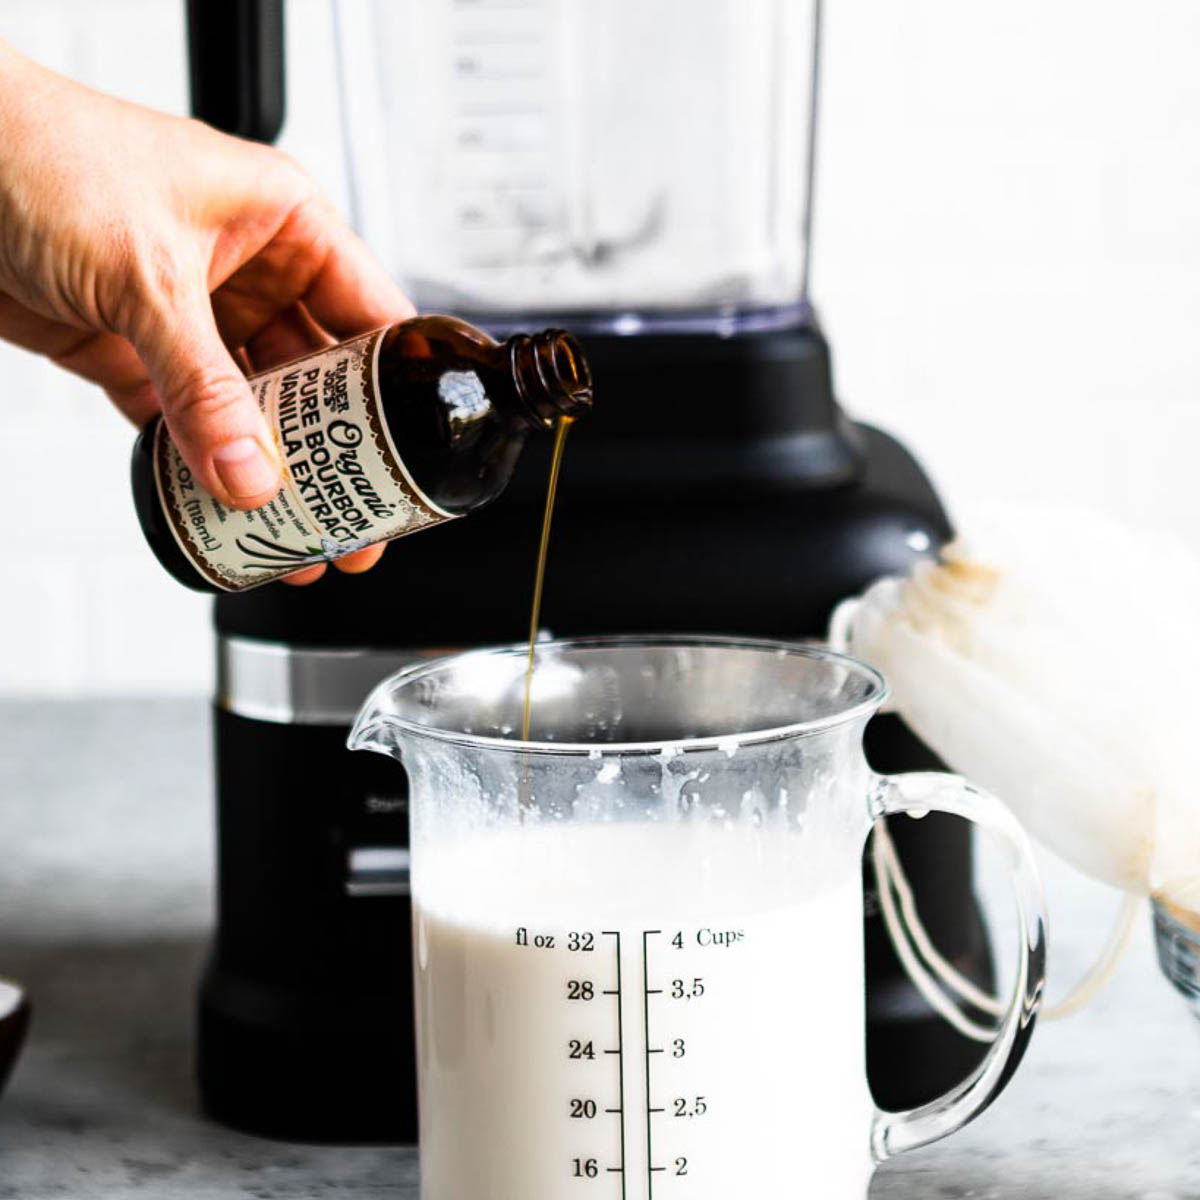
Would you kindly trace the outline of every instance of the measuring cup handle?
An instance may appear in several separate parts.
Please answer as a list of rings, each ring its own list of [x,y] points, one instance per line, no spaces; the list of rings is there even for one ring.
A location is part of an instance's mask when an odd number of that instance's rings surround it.
[[[979,1115],[1004,1088],[1022,1058],[1032,1032],[1044,987],[1046,940],[1046,918],[1043,891],[1027,837],[1017,819],[997,799],[958,776],[933,771],[878,777],[871,796],[872,818],[902,814],[919,817],[932,810],[960,816],[1001,837],[1011,855],[1020,937],[1016,976],[1011,1000],[998,1032],[982,1062],[970,1076],[945,1095],[920,1107],[900,1112],[876,1111],[871,1130],[871,1149],[877,1162],[944,1137]]]

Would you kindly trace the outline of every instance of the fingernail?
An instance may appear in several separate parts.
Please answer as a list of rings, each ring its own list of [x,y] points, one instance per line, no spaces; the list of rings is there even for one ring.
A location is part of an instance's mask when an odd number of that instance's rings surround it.
[[[231,496],[237,499],[247,499],[277,487],[280,479],[280,470],[278,466],[255,439],[247,436],[235,440],[218,447],[213,453],[214,470]]]

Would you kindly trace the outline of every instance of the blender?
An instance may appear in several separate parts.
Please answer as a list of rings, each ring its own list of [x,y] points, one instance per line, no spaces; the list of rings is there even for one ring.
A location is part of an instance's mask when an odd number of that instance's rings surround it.
[[[555,636],[704,632],[796,640],[822,637],[834,605],[881,575],[903,572],[950,537],[950,521],[918,462],[886,432],[850,420],[835,401],[830,353],[807,293],[821,10],[812,0],[384,0],[333,4],[339,108],[354,224],[423,310],[453,311],[499,335],[534,324],[564,324],[583,340],[600,402],[567,447],[546,577],[545,629]],[[367,577],[331,573],[309,589],[266,588],[216,601],[218,683],[214,706],[218,820],[218,928],[200,992],[198,1065],[203,1104],[217,1118],[263,1134],[329,1140],[416,1140],[407,792],[401,772],[344,748],[352,718],[372,685],[398,667],[454,648],[519,640],[526,627],[549,458],[530,449],[506,495],[486,512],[393,547]],[[867,1065],[875,1101],[889,1109],[921,1104],[970,1074],[985,1049],[949,1029],[912,987],[889,945],[866,868]],[[281,0],[188,5],[194,111],[229,131],[271,140],[285,112]],[[969,831],[960,820],[936,814],[895,836],[929,935],[961,972],[990,988],[992,970],[973,889]],[[937,760],[894,715],[877,716],[866,731],[871,767],[882,772],[937,768]]]

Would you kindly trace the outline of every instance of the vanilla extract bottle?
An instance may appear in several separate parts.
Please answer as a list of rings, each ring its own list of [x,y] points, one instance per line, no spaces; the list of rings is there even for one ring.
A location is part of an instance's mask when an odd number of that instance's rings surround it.
[[[592,406],[590,369],[576,340],[562,329],[515,335],[502,343],[463,321],[448,316],[420,316],[361,336],[250,377],[250,384],[274,434],[284,467],[282,488],[268,504],[249,512],[224,507],[195,481],[158,416],[143,429],[134,447],[132,473],[135,504],[144,533],[160,562],[175,578],[198,591],[241,591],[303,568],[467,514],[496,498],[507,486],[529,431],[552,431],[560,418],[573,419]]]

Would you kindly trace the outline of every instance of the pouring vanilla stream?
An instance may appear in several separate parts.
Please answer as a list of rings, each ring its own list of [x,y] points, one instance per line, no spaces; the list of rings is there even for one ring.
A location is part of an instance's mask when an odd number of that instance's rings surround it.
[[[529,738],[531,715],[531,691],[535,662],[535,655],[547,555],[552,518],[566,437],[574,418],[563,415],[558,418],[540,539],[530,623],[527,666],[526,670],[521,739],[526,742]]]

